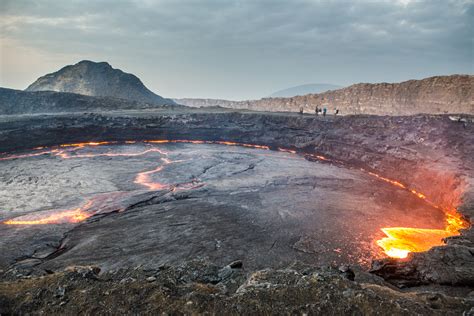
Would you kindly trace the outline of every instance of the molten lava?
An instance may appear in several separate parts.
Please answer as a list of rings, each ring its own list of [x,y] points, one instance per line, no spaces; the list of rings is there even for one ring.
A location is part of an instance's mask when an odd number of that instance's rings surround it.
[[[132,153],[102,153],[98,154],[94,153],[86,154],[79,154],[71,155],[67,152],[63,151],[57,153],[56,155],[61,157],[62,158],[66,159],[75,158],[89,158],[105,156],[106,157],[118,157],[122,156],[127,157],[132,157],[145,155],[152,152],[156,152],[161,154],[165,153],[161,150],[157,148],[151,148],[140,152]]]
[[[438,205],[427,199],[426,195],[423,194],[414,189],[410,189],[405,185],[397,181],[383,177],[373,172],[367,172],[372,176],[398,187],[405,189],[432,206],[443,211],[446,217],[446,224],[445,229],[411,228],[409,227],[389,227],[380,229],[387,236],[376,241],[377,245],[381,247],[388,256],[395,258],[406,258],[410,252],[424,252],[436,246],[444,245],[443,238],[459,235],[459,230],[469,228],[469,223],[462,218],[455,208],[451,209],[445,209]]]
[[[96,214],[102,212],[118,211],[123,210],[121,203],[122,199],[130,195],[130,192],[120,191],[113,192],[98,194],[89,199],[83,206],[70,210],[55,210],[26,215],[5,221],[2,223],[8,225],[37,225],[52,224],[75,223],[79,223]]]
[[[108,145],[112,144],[116,144],[118,142],[112,141],[102,141],[98,142],[87,142],[75,143],[63,144],[58,147],[80,147],[95,146]]]
[[[143,142],[150,143],[162,144],[165,143],[182,143],[203,144],[215,144],[231,146],[236,146],[252,148],[268,150],[270,150],[269,146],[253,144],[241,143],[225,141],[212,141],[192,140],[147,140]]]
[[[153,191],[156,190],[160,190],[164,189],[168,187],[167,185],[156,182],[153,181],[151,177],[154,174],[159,172],[163,170],[163,166],[160,166],[150,171],[142,172],[138,173],[134,181],[134,183],[142,185]]]
[[[283,152],[294,154],[298,153],[294,150],[287,149],[285,148],[280,148],[279,146],[278,151]]]
[[[406,258],[410,252],[423,252],[428,250],[435,246],[439,246],[444,245],[444,238],[452,236],[459,235],[459,230],[468,228],[469,224],[460,218],[453,215],[447,215],[447,224],[445,230],[437,229],[427,229],[417,228],[397,227],[383,228],[381,229],[387,237],[377,240],[377,244],[383,249],[388,256],[396,258]]]
[[[84,206],[71,210],[65,210],[53,213],[44,217],[23,219],[14,219],[8,220],[2,223],[9,225],[40,225],[49,224],[72,223],[78,223],[85,220],[93,214],[85,211],[92,206],[92,201],[88,201]]]
[[[39,156],[49,154],[55,154],[60,152],[61,151],[57,149],[53,149],[53,150],[42,151],[33,153],[23,154],[15,155],[11,155],[3,157],[0,157],[0,161],[3,160],[21,159],[24,158]],[[41,149],[42,149],[42,147],[38,148]]]

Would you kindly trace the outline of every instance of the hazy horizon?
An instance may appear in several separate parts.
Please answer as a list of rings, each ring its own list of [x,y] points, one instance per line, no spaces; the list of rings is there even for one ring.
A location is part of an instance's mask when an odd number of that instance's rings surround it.
[[[39,77],[83,60],[106,61],[113,67],[137,75],[151,91],[168,98],[211,98],[237,100],[262,98],[280,90],[305,84],[320,83],[344,86],[361,82],[398,82],[440,75],[470,74],[474,72],[473,51],[474,1],[332,1],[228,1],[224,0],[182,1],[159,0],[125,1],[37,1],[5,0],[0,5],[1,42],[0,47],[0,87],[24,89]]]

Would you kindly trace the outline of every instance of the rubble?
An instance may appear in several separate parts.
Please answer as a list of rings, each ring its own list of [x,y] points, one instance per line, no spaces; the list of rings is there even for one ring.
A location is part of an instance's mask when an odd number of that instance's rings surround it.
[[[377,283],[352,281],[345,273],[333,268],[318,268],[306,265],[295,264],[283,269],[267,269],[251,272],[238,271],[223,278],[218,275],[225,267],[215,266],[206,261],[195,260],[176,266],[165,267],[156,272],[153,283],[146,276],[148,272],[140,269],[104,272],[96,279],[91,279],[79,273],[75,274],[60,272],[39,278],[9,282],[0,281],[0,313],[5,314],[30,313],[63,314],[102,314],[111,313],[116,314],[143,313],[188,314],[201,313],[235,315],[240,314],[349,314],[372,315],[383,313],[402,315],[453,315],[468,314],[474,305],[474,297],[464,298],[426,291],[415,293],[407,293]],[[127,274],[130,281],[126,283],[119,281]]]

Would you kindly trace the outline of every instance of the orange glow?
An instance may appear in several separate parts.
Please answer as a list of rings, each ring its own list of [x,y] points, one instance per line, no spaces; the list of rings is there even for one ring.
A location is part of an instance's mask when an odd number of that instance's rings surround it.
[[[105,193],[96,195],[90,199],[82,206],[78,208],[70,210],[55,210],[43,212],[39,212],[22,216],[2,222],[3,224],[10,225],[38,225],[53,224],[74,223],[78,223],[83,221],[100,211],[110,211],[123,209],[113,202],[120,201],[121,198],[128,196],[129,192],[119,191],[115,192]]]
[[[207,142],[210,144],[218,144],[232,146],[241,146],[245,147],[261,149],[267,150],[271,149],[268,146],[262,145],[248,144],[244,143],[228,142],[222,141],[219,141],[215,142]]]
[[[326,157],[321,155],[311,154],[306,154],[306,156],[310,157],[323,161],[331,162],[332,160]]]
[[[148,143],[159,143],[157,144],[169,143],[172,141],[168,140],[146,140],[143,142]]]
[[[81,147],[92,146],[96,146],[107,145],[116,143],[117,142],[106,141],[103,141],[99,142],[87,142],[75,143],[63,144],[58,147]]]
[[[161,150],[157,148],[151,148],[140,152],[132,153],[111,153],[89,154],[81,154],[71,155],[66,152],[59,152],[55,155],[62,157],[61,158],[67,159],[74,158],[90,158],[102,156],[113,157],[123,156],[130,157],[141,156],[152,152],[156,152],[161,154],[165,153]]]
[[[84,206],[73,210],[69,210],[59,211],[44,217],[34,218],[36,217],[31,218],[31,216],[26,216],[25,215],[26,219],[13,219],[2,222],[7,225],[39,225],[50,224],[73,223],[78,223],[85,220],[93,214],[85,211],[92,206],[92,201],[88,201]]]
[[[444,244],[442,239],[453,235],[448,230],[432,229],[408,228],[404,227],[391,227],[381,229],[387,237],[382,238],[376,242],[385,252],[388,256],[396,258],[406,258],[410,252],[421,252],[426,251],[435,246],[439,246]]]
[[[50,154],[58,156],[65,159],[74,158],[89,158],[99,156],[108,156],[112,157],[117,156],[138,156],[146,154],[150,152],[160,152],[156,148],[147,150],[141,153],[131,154],[123,153],[113,154],[115,153],[92,154],[88,154],[70,155],[62,150],[58,149],[59,148],[81,149],[87,147],[117,144],[120,142],[114,141],[99,141],[97,142],[86,142],[62,144],[53,149],[37,152],[25,154],[11,155],[0,157],[0,161],[5,160],[18,159],[38,156]],[[203,144],[213,144],[233,146],[239,146],[260,149],[269,150],[270,146],[234,142],[220,141],[183,140],[145,140],[144,143],[160,144],[171,143],[180,143]],[[137,142],[129,140],[124,142],[126,144],[133,144]],[[33,149],[38,150],[44,149],[47,147],[37,147]],[[295,151],[287,150],[287,152],[296,153]],[[322,159],[326,160],[323,156]]]
[[[205,144],[206,142],[207,141],[195,140],[174,140],[176,141],[172,141],[170,142],[180,143],[184,143],[201,144]]]
[[[23,158],[34,157],[49,154],[59,153],[59,150],[55,149],[52,150],[44,151],[33,153],[26,154],[12,155],[1,157],[0,160],[4,160],[19,159]]]
[[[151,176],[156,173],[160,172],[163,168],[163,166],[160,166],[150,171],[142,172],[138,173],[134,181],[134,183],[139,184],[146,187],[150,190],[160,190],[164,189],[168,187],[167,185],[155,182],[154,183],[151,177]]]
[[[455,208],[448,210],[441,207],[428,200],[426,196],[414,189],[409,189],[403,184],[397,181],[386,178],[372,172],[368,172],[368,174],[400,188],[407,190],[430,205],[443,211],[446,217],[446,224],[445,229],[438,229],[399,227],[390,227],[380,229],[387,237],[377,240],[376,244],[382,248],[389,257],[398,258],[406,258],[410,252],[421,252],[426,251],[436,246],[440,246],[445,244],[443,239],[447,237],[459,235],[459,230],[468,228],[470,224],[462,218]]]
[[[85,213],[80,208],[75,210],[71,210],[63,211],[59,213],[50,215],[39,219],[33,220],[35,219],[29,220],[8,220],[3,223],[9,225],[39,225],[48,224],[71,223],[77,223],[82,221],[88,218],[89,214]]]
[[[283,148],[278,148],[278,151],[283,152],[294,154],[298,153],[294,150],[287,149]]]
[[[377,174],[372,172],[368,172],[368,174],[386,182],[404,189],[406,189],[406,186],[401,183],[397,181],[386,178],[381,176]],[[362,169],[360,170],[364,171],[366,170]]]
[[[192,140],[146,140],[143,142],[150,143],[155,143],[159,144],[168,143],[181,143],[202,144],[214,144],[232,146],[240,146],[244,147],[262,149],[269,150],[270,148],[269,146],[252,144],[234,142],[224,141],[212,141]]]
[[[315,155],[313,156],[321,160],[325,161],[329,161],[329,159],[323,156],[319,155]]]
[[[413,189],[411,189],[410,192],[414,194],[418,197],[422,199],[426,199],[426,196],[423,194]]]
[[[162,165],[152,170],[138,173],[134,181],[134,183],[141,185],[145,187],[149,190],[161,190],[169,188],[171,186],[157,182],[152,181],[152,176],[153,174],[161,172],[163,170],[164,166]],[[162,157],[161,159],[164,163],[164,165],[171,164],[171,163],[180,162],[181,160],[177,161],[173,161],[166,157]],[[160,154],[161,154],[167,157],[168,153],[164,151],[158,150]]]

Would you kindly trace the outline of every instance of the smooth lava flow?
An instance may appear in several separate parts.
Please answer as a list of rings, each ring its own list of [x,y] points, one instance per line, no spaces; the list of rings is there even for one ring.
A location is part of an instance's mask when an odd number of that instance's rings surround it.
[[[361,169],[369,175],[413,194],[435,208],[442,210],[445,215],[446,224],[444,229],[415,228],[407,227],[385,227],[380,230],[387,236],[374,242],[381,247],[387,256],[395,258],[406,258],[410,252],[424,252],[435,246],[439,246],[444,244],[443,238],[459,235],[459,230],[469,228],[469,223],[463,219],[454,206],[448,209],[435,204],[422,193],[408,187],[398,181],[387,178],[373,172]],[[90,158],[100,156],[114,157],[119,156],[126,156],[131,157],[145,155],[149,153],[156,152],[164,156],[161,160],[163,164],[154,169],[138,173],[133,182],[151,191],[166,189],[178,190],[195,188],[201,184],[194,181],[183,185],[170,187],[170,185],[160,183],[153,180],[152,176],[162,171],[167,165],[180,161],[173,161],[167,158],[167,152],[159,148],[154,147],[142,151],[129,153],[105,153],[83,154],[76,152],[80,149],[96,146],[119,144],[136,144],[136,141],[117,142],[110,141],[90,142],[65,144],[52,148],[39,147],[34,148],[35,152],[17,155],[8,155],[0,157],[0,161],[45,155],[54,155],[63,159]],[[4,225],[35,225],[54,224],[67,222],[76,223],[83,221],[94,214],[91,210],[99,204],[105,204],[103,195],[98,195],[77,209],[61,211],[32,220],[11,219],[3,222]],[[181,143],[204,144],[214,144],[232,146],[239,146],[266,150],[270,150],[269,146],[222,141],[177,140],[150,140],[142,142],[153,144]],[[304,154],[311,158],[327,162],[342,164],[341,162],[332,160],[324,156],[313,154]],[[279,151],[297,155],[295,150],[284,148],[278,148]],[[119,198],[125,192],[119,192],[111,198]]]

